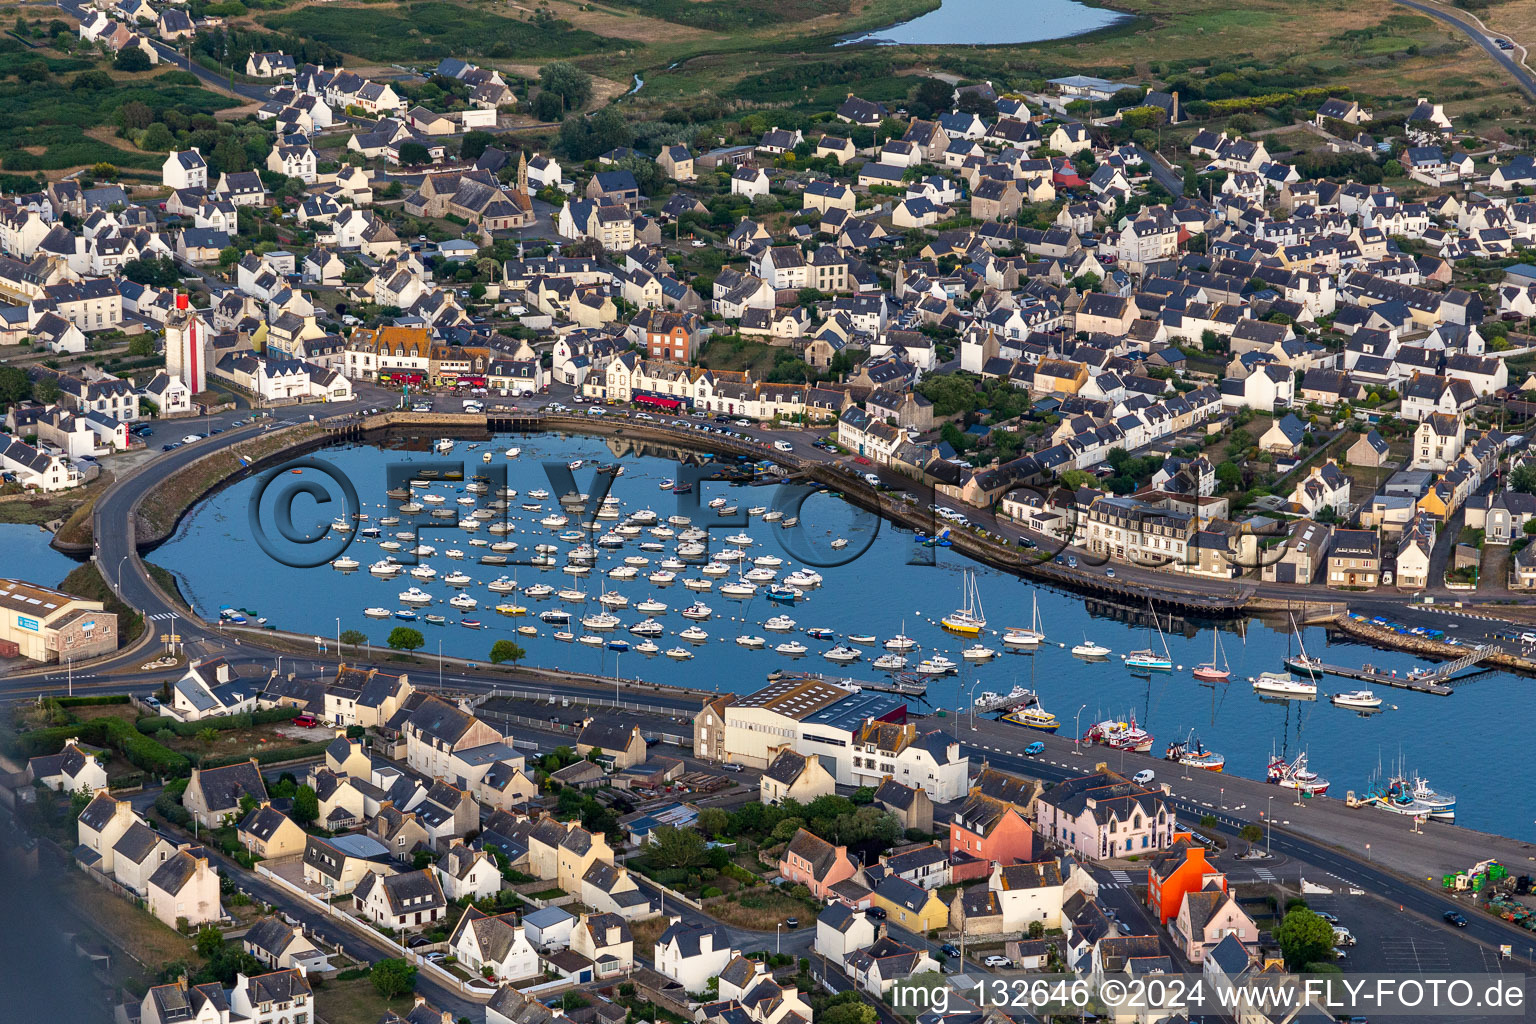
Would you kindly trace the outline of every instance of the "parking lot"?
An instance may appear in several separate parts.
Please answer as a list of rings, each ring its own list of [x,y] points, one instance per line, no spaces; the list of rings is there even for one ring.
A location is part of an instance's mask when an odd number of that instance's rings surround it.
[[[1500,973],[1507,969],[1497,952],[1469,939],[1451,925],[1439,920],[1430,921],[1399,910],[1397,906],[1370,895],[1353,896],[1336,893],[1324,895],[1309,894],[1306,898],[1311,909],[1333,913],[1355,938],[1356,944],[1345,949],[1345,958],[1338,963],[1346,972],[1380,972],[1398,974]]]

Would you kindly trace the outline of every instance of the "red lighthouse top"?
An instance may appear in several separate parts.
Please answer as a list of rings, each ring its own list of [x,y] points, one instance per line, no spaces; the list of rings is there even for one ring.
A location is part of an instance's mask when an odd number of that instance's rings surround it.
[[[178,293],[176,297],[176,307],[180,310],[185,310],[189,308],[189,296],[185,293]]]

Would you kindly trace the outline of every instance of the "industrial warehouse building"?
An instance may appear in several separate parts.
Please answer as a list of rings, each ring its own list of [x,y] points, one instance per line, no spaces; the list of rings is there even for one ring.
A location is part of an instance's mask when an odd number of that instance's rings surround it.
[[[103,603],[78,598],[54,589],[11,579],[0,579],[0,656],[20,656],[42,662],[86,659],[115,651],[118,645],[117,614],[105,612]]]

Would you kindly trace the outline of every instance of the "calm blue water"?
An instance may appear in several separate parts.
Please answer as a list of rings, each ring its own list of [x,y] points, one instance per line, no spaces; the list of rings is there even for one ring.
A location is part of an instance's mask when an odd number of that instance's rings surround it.
[[[440,577],[432,582],[378,579],[365,571],[385,554],[376,540],[353,544],[349,552],[363,568],[347,574],[322,566],[291,570],[273,562],[252,538],[248,507],[258,481],[244,480],[214,495],[190,513],[178,533],[151,557],[181,577],[183,591],[206,617],[224,604],[257,610],[276,627],[326,636],[357,628],[381,645],[398,621],[365,618],[364,607],[402,608],[398,594],[414,584],[434,594],[444,628],[415,623],[428,638],[427,650],[483,659],[496,639],[514,638],[528,651],[527,663],[741,693],[759,687],[771,669],[795,666],[855,678],[876,678],[867,661],[842,669],[819,656],[833,641],[816,641],[797,631],[822,625],[844,634],[870,632],[882,640],[901,631],[958,662],[964,642],[938,629],[936,620],[961,602],[963,569],[974,568],[991,626],[1029,625],[1031,595],[1038,595],[1042,625],[1051,642],[1071,647],[1086,635],[1118,654],[1149,645],[1145,621],[1129,624],[1099,613],[1080,598],[1035,587],[984,567],[974,567],[947,549],[931,549],[826,495],[810,498],[801,510],[802,531],[752,519],[749,555],[771,552],[786,560],[782,573],[809,560],[821,566],[864,552],[839,568],[819,568],[826,582],[787,613],[798,622],[796,636],[810,648],[810,657],[791,659],[771,650],[789,636],[762,630],[762,621],[782,611],[760,596],[750,602],[649,583],[643,577],[665,553],[645,553],[654,563],[633,581],[608,583],[629,597],[632,607],[616,612],[626,626],[642,618],[632,605],[652,595],[667,603],[662,651],[681,643],[673,634],[688,624],[676,613],[698,598],[714,609],[709,640],[681,662],[555,641],[536,612],[566,606],[553,599],[526,602],[529,618],[501,617],[484,582],[515,573],[518,584],[575,585],[587,593],[593,611],[604,581],[598,573],[637,553],[641,537],[616,552],[603,552],[594,575],[575,581],[558,569],[481,566],[471,559],[449,560],[441,552],[460,547],[468,556],[490,550],[467,545],[468,534],[451,527],[421,534],[441,554],[428,560]],[[1037,690],[1069,736],[1080,706],[1085,730],[1093,720],[1133,713],[1156,737],[1155,751],[1192,732],[1227,757],[1227,771],[1261,778],[1271,750],[1308,750],[1313,768],[1333,781],[1332,794],[1363,790],[1376,765],[1403,757],[1438,788],[1458,794],[1460,823],[1535,839],[1536,791],[1522,785],[1488,786],[1488,756],[1472,756],[1490,722],[1508,717],[1530,684],[1507,675],[1489,675],[1467,685],[1451,698],[1380,689],[1390,709],[1365,719],[1326,702],[1270,703],[1259,699],[1245,681],[1263,671],[1281,669],[1288,636],[1258,620],[1221,636],[1235,681],[1206,688],[1190,678],[1187,670],[1209,658],[1213,636],[1207,623],[1179,623],[1167,640],[1174,661],[1184,669],[1151,678],[1132,676],[1119,662],[1085,664],[1057,646],[961,669],[961,675],[933,682],[928,695],[935,706],[968,706],[972,693],[1007,690],[1017,683]],[[621,461],[627,471],[613,483],[625,510],[654,509],[662,520],[677,511],[678,498],[656,486],[678,472],[673,461],[629,455],[620,460],[597,439],[534,437],[504,438],[472,450],[460,442],[455,455],[478,473],[487,447],[496,453],[492,467],[506,466],[509,486],[519,491],[510,514],[517,532],[510,537],[527,547],[555,540],[537,521],[545,512],[518,508],[535,487],[562,493],[548,484],[542,460]],[[384,464],[397,460],[431,461],[429,452],[384,451],[359,445],[319,453],[354,480],[366,513],[377,519],[385,500]],[[1350,646],[1327,650],[1327,661],[1407,670],[1416,663],[1410,655]],[[457,567],[474,578],[476,631],[456,623],[461,616],[444,603],[454,592],[440,576]],[[719,481],[702,485],[701,501],[725,494],[745,512],[749,506],[773,504],[773,488],[733,488]],[[321,507],[305,497],[295,503],[294,526],[302,532],[331,521],[340,506]],[[750,652],[734,644],[740,632],[765,636],[769,649]],[[262,499],[314,474],[280,475]],[[1321,628],[1303,637],[1310,654],[1329,646]],[[435,484],[452,508],[462,484]],[[711,549],[722,548],[731,527],[711,533]],[[1325,680],[1324,693],[1353,688],[1342,680]],[[535,624],[541,635],[521,638],[517,625]],[[828,546],[837,536],[851,541],[839,555]],[[592,489],[590,469],[575,474],[584,489]],[[700,524],[717,519],[707,508],[693,513]],[[502,457],[513,443],[523,449],[516,462]]]
[[[1027,6],[1017,2],[1000,6],[997,0],[944,0],[941,7],[915,19],[851,39],[846,42],[875,42],[883,44],[972,45],[1004,45],[1034,42],[1084,34],[1112,25],[1126,17],[1115,11],[1092,7],[1070,0],[1033,0]]]
[[[48,546],[53,536],[34,525],[12,524],[0,524],[0,569],[0,576],[19,579],[51,587],[57,586],[79,563]]]

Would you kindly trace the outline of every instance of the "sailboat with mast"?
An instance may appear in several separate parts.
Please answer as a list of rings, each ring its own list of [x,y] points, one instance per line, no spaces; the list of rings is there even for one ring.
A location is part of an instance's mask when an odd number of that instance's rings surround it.
[[[1192,671],[1192,675],[1198,680],[1204,682],[1229,682],[1231,675],[1230,668],[1219,640],[1219,630],[1213,629],[1213,653],[1210,661],[1196,666]]]
[[[944,628],[963,635],[978,636],[986,624],[974,572],[966,570],[964,577],[962,606],[941,618],[941,624]]]
[[[1322,662],[1320,658],[1309,656],[1306,652],[1301,630],[1297,626],[1293,615],[1290,615],[1292,631],[1296,638],[1300,651],[1299,657],[1288,654],[1284,661],[1286,668],[1306,679],[1317,681],[1323,676]]]
[[[1031,627],[1027,629],[1020,627],[1006,627],[1002,637],[1002,642],[1005,648],[1013,648],[1028,649],[1036,647],[1045,639],[1045,634],[1041,631],[1038,610],[1038,595],[1032,595],[1032,612]]]
[[[1128,668],[1146,670],[1171,670],[1173,665],[1164,634],[1161,629],[1159,619],[1149,599],[1149,609],[1153,626],[1157,631],[1162,647],[1161,655],[1150,647],[1130,652],[1125,656],[1125,663]]]

